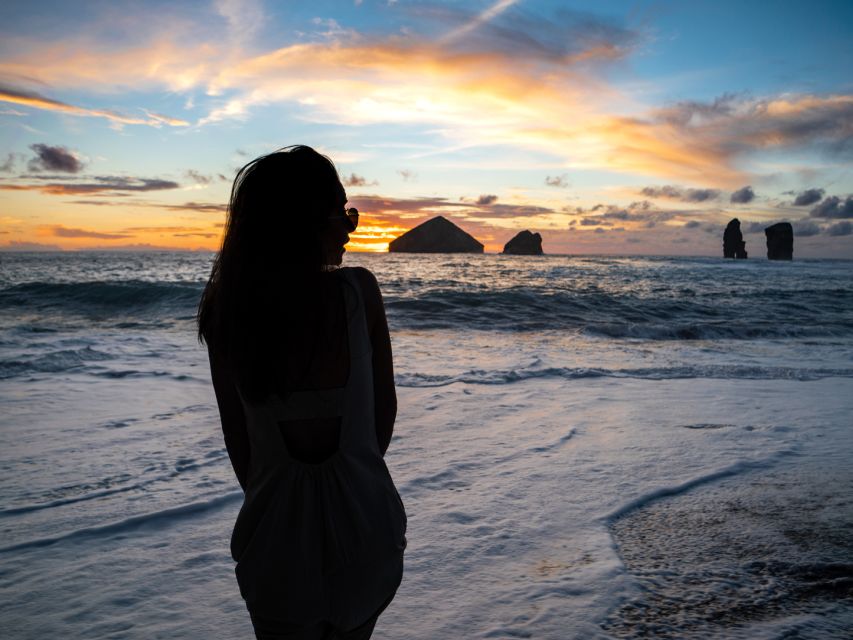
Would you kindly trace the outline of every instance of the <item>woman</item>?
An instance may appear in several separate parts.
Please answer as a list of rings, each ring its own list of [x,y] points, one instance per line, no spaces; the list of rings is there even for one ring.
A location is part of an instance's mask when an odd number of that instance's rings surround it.
[[[224,239],[198,309],[199,337],[207,346],[226,447],[245,498],[230,541],[240,591],[248,607],[257,638],[369,638],[379,614],[390,603],[401,580],[406,521],[405,511],[382,458],[391,439],[396,409],[390,341],[381,295],[375,277],[364,268],[339,268],[350,231],[356,230],[358,212],[345,209],[347,197],[332,161],[307,146],[293,146],[256,159],[239,171],[232,190]]]

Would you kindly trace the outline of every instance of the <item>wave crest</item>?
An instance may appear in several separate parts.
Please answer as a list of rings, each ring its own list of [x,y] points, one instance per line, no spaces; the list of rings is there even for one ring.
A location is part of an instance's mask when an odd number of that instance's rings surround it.
[[[396,375],[396,384],[401,387],[439,387],[459,383],[483,385],[500,385],[541,378],[580,379],[609,377],[656,380],[703,378],[720,379],[781,380],[813,381],[829,377],[853,377],[853,369],[832,369],[724,365],[686,365],[671,367],[654,367],[626,369],[584,368],[555,367],[536,369],[480,370],[475,369],[456,375],[437,375],[416,373]]]
[[[124,314],[159,308],[178,310],[193,309],[198,303],[203,287],[202,283],[168,282],[152,282],[137,280],[101,281],[70,283],[34,282],[18,284],[0,291],[0,306],[11,309],[50,311],[88,316],[110,314]]]

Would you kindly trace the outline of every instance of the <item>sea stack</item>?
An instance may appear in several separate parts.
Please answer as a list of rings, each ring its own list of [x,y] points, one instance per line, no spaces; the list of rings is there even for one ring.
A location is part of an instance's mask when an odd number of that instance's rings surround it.
[[[723,244],[724,258],[746,259],[748,256],[745,248],[745,244],[740,227],[740,221],[736,218],[729,222],[724,232]]]
[[[484,245],[460,228],[442,216],[437,216],[419,225],[391,241],[389,245],[389,252],[432,253],[483,253]]]
[[[519,233],[506,243],[503,250],[502,254],[521,255],[543,255],[542,244],[542,236],[538,233],[531,233],[528,229]]]
[[[780,222],[765,228],[765,232],[767,243],[767,256],[769,260],[792,260],[793,254],[793,229],[791,224],[787,222]]]

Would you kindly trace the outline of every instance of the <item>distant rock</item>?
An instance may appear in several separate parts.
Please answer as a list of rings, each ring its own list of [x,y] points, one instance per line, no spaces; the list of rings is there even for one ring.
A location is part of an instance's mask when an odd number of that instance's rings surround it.
[[[745,247],[745,242],[740,227],[740,221],[736,218],[729,222],[724,232],[723,244],[724,258],[746,259],[748,256]]]
[[[787,222],[780,222],[765,228],[765,232],[767,243],[767,256],[769,260],[792,260],[793,254],[793,229],[791,224]]]
[[[538,233],[532,233],[528,230],[524,230],[515,236],[504,245],[503,254],[522,255],[543,255],[542,244],[542,236]]]
[[[419,225],[391,241],[389,245],[389,252],[434,253],[483,253],[484,245],[460,228],[442,216],[437,216]]]

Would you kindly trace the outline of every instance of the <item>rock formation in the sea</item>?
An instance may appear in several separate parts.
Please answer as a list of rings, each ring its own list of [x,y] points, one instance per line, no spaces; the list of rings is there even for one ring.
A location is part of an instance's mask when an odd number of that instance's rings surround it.
[[[767,256],[769,260],[792,260],[793,254],[793,229],[791,224],[787,222],[780,222],[765,228],[765,232],[767,243]]]
[[[542,236],[538,233],[532,233],[528,230],[524,230],[515,236],[504,245],[503,254],[524,255],[543,255],[542,244]]]
[[[389,245],[389,252],[434,253],[483,253],[485,246],[469,234],[442,216],[437,216],[419,225],[391,241]]]
[[[748,256],[745,248],[745,244],[740,227],[740,221],[736,218],[729,222],[724,232],[723,245],[724,257],[729,258],[746,259]]]

